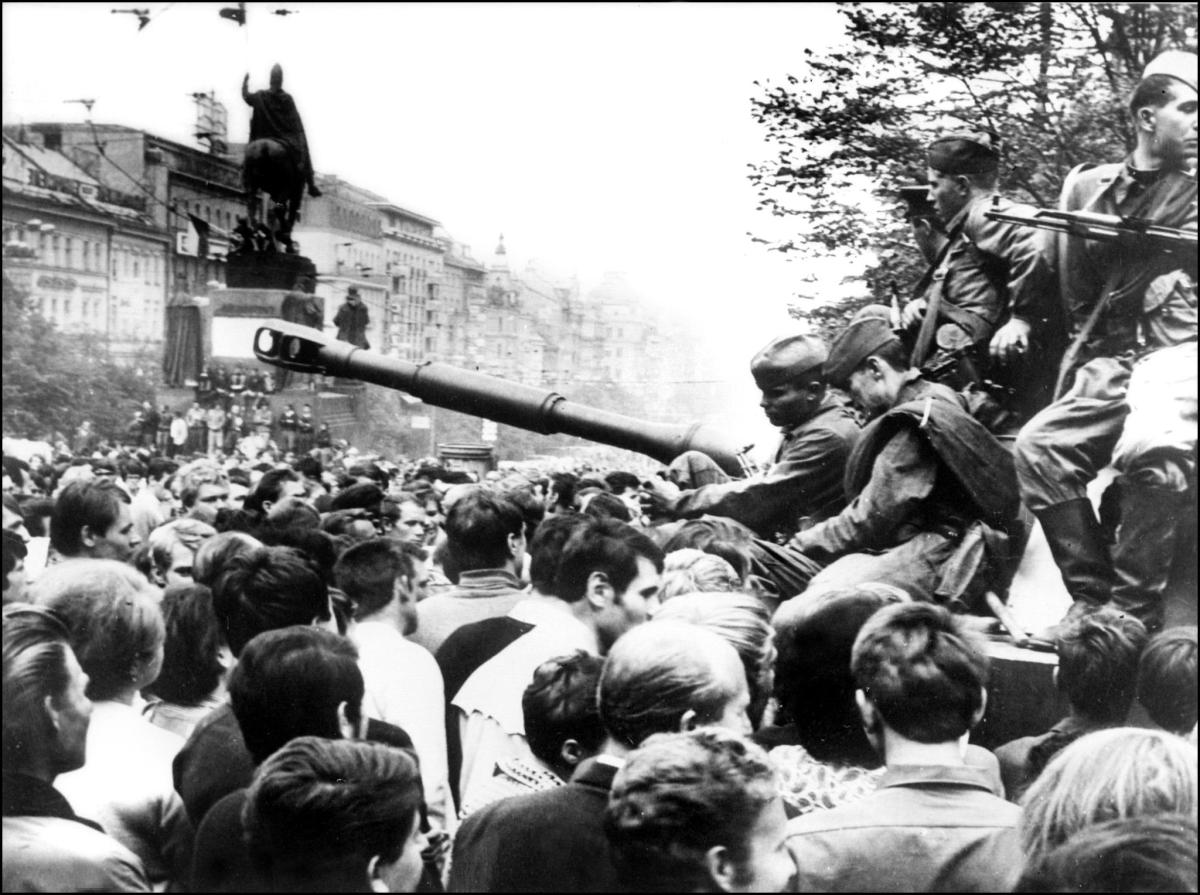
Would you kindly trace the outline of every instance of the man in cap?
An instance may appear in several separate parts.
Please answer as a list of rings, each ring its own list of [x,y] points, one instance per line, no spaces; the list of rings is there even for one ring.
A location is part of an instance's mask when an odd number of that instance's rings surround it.
[[[700,485],[673,496],[653,495],[654,510],[673,518],[695,518],[706,514],[731,518],[754,530],[761,538],[785,541],[800,527],[802,520],[824,519],[843,508],[842,473],[859,434],[857,423],[842,402],[827,393],[822,368],[827,356],[826,346],[818,336],[794,335],[775,339],[758,352],[751,361],[751,372],[762,395],[760,404],[770,422],[781,429],[782,438],[771,465],[763,474],[731,482],[706,455],[688,451],[670,464],[675,481]]]
[[[242,87],[243,100],[252,108],[250,132],[250,141],[272,138],[284,144],[307,185],[309,195],[315,198],[322,195],[314,182],[314,173],[302,120],[291,95],[282,89],[283,73],[280,65],[274,64],[271,69],[268,90],[249,92],[249,73],[245,75]]]
[[[1164,600],[1180,529],[1190,511],[1188,494],[1195,480],[1197,382],[1196,250],[1172,253],[1132,243],[1091,241],[1064,233],[1055,243],[1063,297],[1073,340],[1059,377],[1058,400],[1035,416],[1021,431],[1014,450],[1023,500],[1039,519],[1073,602],[1070,619],[1110,601],[1140,618],[1153,633],[1164,624]],[[1060,208],[1147,220],[1157,225],[1196,231],[1197,61],[1196,54],[1169,50],[1149,63],[1128,104],[1138,143],[1124,162],[1075,168],[1064,182]],[[1109,461],[1120,471],[1116,502],[1120,516],[1111,549],[1085,489]]]
[[[1054,283],[1039,231],[1011,223],[988,220],[985,213],[992,209],[1013,210],[1017,207],[997,195],[999,157],[990,135],[957,133],[938,138],[927,149],[929,195],[945,236],[915,291],[916,298],[905,307],[901,319],[913,366],[920,367],[960,349],[965,350],[950,381],[957,387],[979,381],[992,365],[1007,369],[1006,380],[1020,380],[1020,363],[1029,351],[1032,334],[1045,335],[1055,300]],[[1021,396],[1016,405],[1044,406],[1049,397],[1043,384],[1040,395]]]
[[[904,220],[910,224],[914,240],[920,253],[928,264],[933,265],[946,244],[946,232],[939,219],[936,207],[930,197],[929,184],[923,181],[904,184],[897,189],[897,195],[905,204]]]
[[[366,334],[369,323],[369,310],[362,301],[357,287],[351,286],[347,292],[346,300],[338,310],[333,322],[337,329],[337,339],[353,344],[360,348],[369,349],[370,345]]]
[[[978,422],[967,413],[958,394],[946,386],[926,381],[909,362],[909,355],[892,328],[887,307],[871,305],[859,312],[831,346],[824,373],[829,384],[847,389],[860,409],[873,421],[865,428],[845,470],[847,507],[840,513],[796,534],[789,547],[825,565],[808,586],[813,592],[859,585],[872,580],[903,588],[915,599],[946,603],[970,610],[982,599],[981,586],[1004,590],[1004,575],[1011,575],[1010,536],[1022,547],[1023,535],[1015,474],[1010,453]],[[980,565],[977,550],[970,568],[972,540],[982,540],[988,562]],[[989,563],[994,570],[990,580],[984,583],[982,573]]]

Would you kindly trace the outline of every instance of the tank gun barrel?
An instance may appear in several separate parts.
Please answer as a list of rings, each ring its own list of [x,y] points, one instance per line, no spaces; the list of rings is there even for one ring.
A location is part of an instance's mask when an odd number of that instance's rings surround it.
[[[432,361],[414,363],[382,355],[327,336],[317,330],[278,320],[258,328],[253,347],[258,360],[294,371],[355,379],[406,392],[430,404],[546,435],[562,433],[641,453],[666,464],[686,450],[704,451],[730,475],[738,478],[744,472],[738,449],[723,433],[706,424],[676,425],[649,422],[573,402],[557,392],[526,385]]]

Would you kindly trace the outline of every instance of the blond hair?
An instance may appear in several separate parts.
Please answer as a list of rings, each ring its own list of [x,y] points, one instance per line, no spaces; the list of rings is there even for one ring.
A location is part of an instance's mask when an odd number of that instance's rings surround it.
[[[1023,851],[1029,864],[1037,863],[1080,830],[1109,820],[1180,813],[1197,818],[1197,758],[1195,748],[1179,737],[1160,731],[1136,728],[1114,728],[1086,734],[1065,748],[1050,762],[1022,799],[1021,835]]]

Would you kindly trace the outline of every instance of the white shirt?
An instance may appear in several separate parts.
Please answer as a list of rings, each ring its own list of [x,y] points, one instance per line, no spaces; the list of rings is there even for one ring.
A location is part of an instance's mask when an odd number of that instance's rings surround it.
[[[597,648],[594,632],[571,614],[569,605],[553,598],[540,597],[522,601],[508,614],[513,618],[536,626],[477,669],[467,680],[451,702],[458,709],[463,758],[459,792],[464,805],[474,800],[475,788],[487,784],[499,760],[515,759],[537,764],[525,738],[522,698],[537,668],[547,660],[581,650],[595,655]]]
[[[348,634],[359,650],[359,664],[365,683],[364,714],[400,727],[411,737],[420,761],[422,781],[430,817],[449,832],[453,831],[456,817],[448,782],[448,763],[445,730],[444,684],[441,672],[433,656],[424,648],[408,640],[392,624],[368,620],[352,626]]]
[[[183,738],[150,724],[132,707],[115,701],[96,701],[87,734],[85,767],[57,777],[54,786],[63,794],[79,816],[98,822],[108,834],[140,858],[150,881],[157,889],[169,880],[186,878],[192,831],[183,804],[173,785],[172,761],[185,742]]]

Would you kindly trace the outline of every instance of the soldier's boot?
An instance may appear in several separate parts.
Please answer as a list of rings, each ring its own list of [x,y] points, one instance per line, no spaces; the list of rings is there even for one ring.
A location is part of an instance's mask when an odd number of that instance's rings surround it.
[[[1053,642],[1063,626],[1107,603],[1111,597],[1112,583],[1112,568],[1108,545],[1089,498],[1079,498],[1035,512],[1040,523],[1067,590],[1073,602],[1063,621],[1036,635],[1036,639]]]
[[[1120,520],[1112,553],[1114,578],[1112,597],[1114,607],[1139,618],[1152,634],[1164,627],[1165,601],[1180,530],[1190,502],[1187,493],[1134,483],[1122,477],[1119,494]]]

